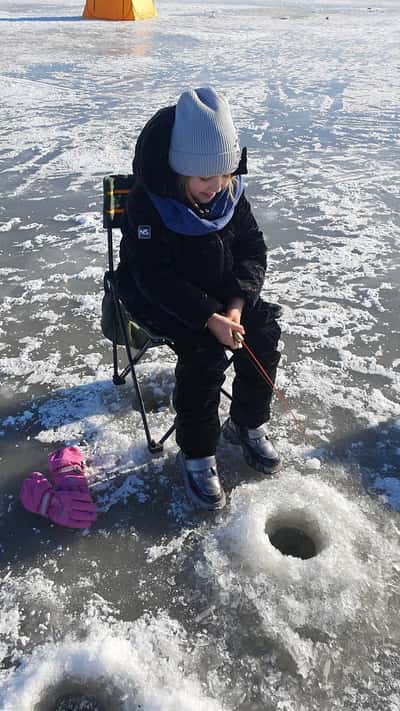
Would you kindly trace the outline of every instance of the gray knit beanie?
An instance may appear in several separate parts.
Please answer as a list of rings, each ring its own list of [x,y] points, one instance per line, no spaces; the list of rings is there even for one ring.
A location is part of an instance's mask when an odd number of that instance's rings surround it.
[[[186,176],[207,177],[226,174],[234,172],[238,166],[240,158],[240,150],[238,138],[233,122],[228,102],[224,97],[220,96],[211,88],[201,88],[183,92],[177,103],[174,123],[172,131],[169,153],[169,165],[176,173]]]

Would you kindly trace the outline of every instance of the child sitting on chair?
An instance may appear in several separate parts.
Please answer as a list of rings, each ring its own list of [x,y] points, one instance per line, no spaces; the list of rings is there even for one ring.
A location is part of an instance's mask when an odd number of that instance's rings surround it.
[[[264,428],[270,416],[271,388],[258,373],[234,337],[235,333],[243,334],[274,382],[280,355],[277,349],[280,333],[273,307],[259,298],[266,272],[266,245],[245,196],[242,176],[246,171],[246,151],[241,153],[228,102],[210,87],[183,92],[176,105],[159,110],[145,126],[137,141],[133,166],[136,181],[128,197],[118,273],[121,296],[128,309],[143,324],[159,335],[172,340],[178,357],[174,398],[176,414],[176,440],[180,449],[178,460],[188,496],[199,506],[211,510],[225,506],[225,496],[218,472],[215,456],[220,430],[218,408],[227,360],[225,349],[233,349],[235,374],[229,418],[221,430],[230,443],[241,445],[246,462],[255,469],[267,474],[279,469],[279,457]]]

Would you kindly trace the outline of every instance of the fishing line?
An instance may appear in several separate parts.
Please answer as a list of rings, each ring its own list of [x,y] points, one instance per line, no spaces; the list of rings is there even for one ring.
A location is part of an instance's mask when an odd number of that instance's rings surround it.
[[[238,342],[244,349],[250,358],[255,367],[277,395],[283,405],[291,415],[297,427],[301,432],[307,444],[313,446],[312,442],[308,436],[305,428],[295,415],[283,393],[280,390],[275,384],[263,366],[245,341],[243,335],[236,331],[233,334],[234,340]]]

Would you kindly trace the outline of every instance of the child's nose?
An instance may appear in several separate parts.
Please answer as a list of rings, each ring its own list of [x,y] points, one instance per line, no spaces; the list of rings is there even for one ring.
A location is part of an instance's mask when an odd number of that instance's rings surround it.
[[[222,188],[222,178],[218,176],[216,176],[211,180],[210,187],[213,193],[214,192],[218,193]]]

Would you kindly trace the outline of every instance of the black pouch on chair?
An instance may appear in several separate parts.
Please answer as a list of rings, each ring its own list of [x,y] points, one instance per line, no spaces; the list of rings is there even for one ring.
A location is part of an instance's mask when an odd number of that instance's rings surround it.
[[[120,327],[115,305],[110,289],[105,285],[105,292],[102,301],[101,328],[104,336],[109,340],[119,345],[125,345],[124,337]],[[128,337],[128,344],[134,349],[138,351],[151,340],[155,342],[159,339],[133,320],[122,301],[119,301],[123,323]]]
[[[102,299],[101,318],[101,327],[103,334],[107,339],[120,345],[124,345],[125,343],[124,337],[121,331],[111,291],[106,290]],[[130,319],[129,314],[121,302],[120,302],[123,323],[129,335],[129,325]]]

